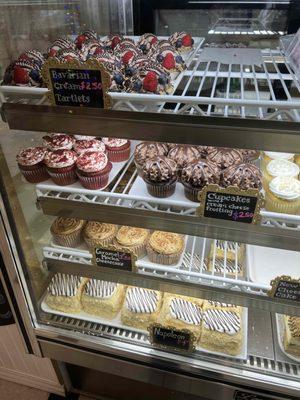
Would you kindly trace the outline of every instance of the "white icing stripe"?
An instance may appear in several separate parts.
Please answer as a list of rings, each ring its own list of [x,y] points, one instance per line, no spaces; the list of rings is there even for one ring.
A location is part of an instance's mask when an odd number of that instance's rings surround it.
[[[187,324],[200,325],[202,318],[202,314],[200,308],[196,305],[191,302],[188,301],[180,298],[175,298],[171,300],[170,308],[170,312],[173,318],[181,320],[187,323]]]
[[[117,283],[113,282],[109,282],[95,279],[91,279],[86,285],[85,288],[85,294],[91,297],[103,298],[107,298],[111,297],[114,293],[117,287]]]
[[[236,334],[241,328],[241,323],[240,318],[238,314],[232,311],[215,309],[209,309],[203,313],[204,327],[209,330],[215,331],[232,335]]]
[[[235,242],[227,241],[227,251],[235,251],[236,248],[238,252],[241,247],[241,244],[237,242]],[[220,249],[225,251],[225,245],[226,241],[218,240],[216,240],[216,244],[215,245],[217,249]]]
[[[136,313],[151,313],[155,311],[157,307],[158,297],[158,292],[151,290],[147,290],[140,288],[134,287],[136,288],[129,288],[127,292],[126,299],[126,306],[129,311]]]
[[[52,279],[47,289],[48,292],[53,296],[61,296],[72,297],[76,295],[83,278],[81,277],[71,275],[67,275],[59,273],[52,278]]]
[[[194,254],[192,260],[191,270],[194,271],[200,271],[202,257],[200,255],[196,254]],[[191,253],[189,252],[185,252],[183,258],[183,267],[187,269],[190,269],[191,255]],[[207,267],[206,260],[203,260],[203,270],[206,271],[207,269]]]
[[[235,261],[226,259],[226,272],[229,273],[234,273],[236,270],[236,268],[239,274],[242,270],[242,266],[238,262],[236,266]],[[214,267],[216,272],[221,273],[223,273],[224,269],[224,260],[215,258],[215,262]]]
[[[221,307],[225,308],[230,307],[236,307],[232,304],[224,303],[221,302],[208,300],[209,304],[215,307]]]

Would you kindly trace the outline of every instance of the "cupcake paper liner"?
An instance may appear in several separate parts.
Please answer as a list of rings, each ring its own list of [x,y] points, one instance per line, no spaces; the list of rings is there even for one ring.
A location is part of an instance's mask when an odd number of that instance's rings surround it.
[[[175,180],[171,182],[162,183],[154,184],[156,183],[151,183],[147,181],[145,181],[147,186],[148,193],[154,197],[161,198],[165,198],[169,197],[173,194],[174,194],[176,187],[176,180]]]
[[[147,241],[145,240],[146,241],[142,244],[129,246],[125,246],[121,244],[115,239],[113,243],[116,247],[122,251],[126,252],[126,250],[127,250],[133,253],[138,257],[136,258],[141,258],[145,256],[146,254],[146,245]]]
[[[198,197],[198,193],[203,189],[201,188],[194,188],[183,183],[182,183],[184,187],[184,193],[186,198],[194,202],[198,202],[199,203]]]
[[[56,168],[54,171],[49,168],[46,169],[54,183],[61,186],[69,185],[74,183],[77,181],[77,177],[75,172],[75,168],[68,171],[59,171]],[[59,172],[54,172],[57,171]]]
[[[90,250],[92,250],[96,247],[104,247],[112,243],[114,239],[115,235],[114,232],[112,235],[106,238],[102,239],[95,239],[89,238],[85,236],[83,237],[85,242]]]
[[[107,147],[107,152],[108,160],[112,162],[123,162],[129,159],[130,155],[130,143],[127,148],[123,149],[116,149],[118,148],[112,149],[108,149]]]
[[[163,254],[159,253],[152,249],[152,248],[148,243],[146,247],[148,257],[151,262],[160,264],[165,265],[173,265],[178,263],[180,259],[182,252],[182,251],[177,253],[166,255],[168,254]]]
[[[93,176],[87,176],[81,175],[79,171],[77,171],[77,175],[80,181],[81,185],[85,188],[92,190],[102,189],[103,188],[108,184],[109,176],[109,171],[106,173]]]
[[[20,171],[26,180],[31,183],[39,183],[45,181],[49,179],[49,175],[45,167],[46,166],[39,166],[35,169],[27,170],[19,166]]]
[[[57,234],[51,233],[55,244],[66,247],[76,247],[81,244],[82,241],[81,234],[82,229],[78,229],[73,232],[69,234]]]
[[[265,206],[266,210],[280,213],[289,214],[299,214],[300,210],[300,199],[292,200],[294,201],[289,201],[282,199],[279,198],[274,195],[268,190],[267,189],[265,196]]]

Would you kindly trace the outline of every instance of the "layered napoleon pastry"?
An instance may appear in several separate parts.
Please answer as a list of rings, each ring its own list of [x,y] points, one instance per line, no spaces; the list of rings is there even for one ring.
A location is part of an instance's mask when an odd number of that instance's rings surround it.
[[[208,271],[212,272],[212,273],[220,275],[224,275],[224,271],[227,276],[236,276],[240,277],[244,275],[244,270],[243,265],[240,261],[232,260],[227,258],[226,261],[224,259],[219,258],[215,258],[215,260],[211,259],[210,257],[208,264]]]
[[[215,258],[225,259],[225,254],[226,252],[226,259],[235,261],[236,257],[238,261],[242,261],[244,257],[245,249],[245,248],[244,244],[236,242],[227,241],[221,240],[214,240],[216,241],[212,241],[209,256],[210,259],[213,259],[214,253],[215,250]]]
[[[60,273],[56,273],[53,277],[47,289],[47,295],[45,301],[48,306],[53,309],[67,313],[77,313],[81,311],[81,298],[84,285],[86,281],[86,278],[81,277],[73,275],[69,275]]]
[[[213,307],[205,310],[203,313],[202,329],[200,345],[204,348],[212,351],[221,352],[226,354],[235,356],[241,352],[243,341],[243,329],[240,309],[236,311],[228,307]]]
[[[124,286],[120,284],[114,282],[110,282],[94,279],[90,279],[86,284],[83,291],[82,300],[81,300],[83,309],[86,313],[99,316],[108,319],[113,319],[120,310],[124,299],[125,291]]]
[[[284,315],[284,331],[283,344],[284,348],[287,352],[297,356],[300,356],[300,317],[290,316]]]
[[[199,299],[176,295],[170,294],[165,294],[162,308],[158,322],[165,326],[171,326],[180,329],[186,329],[191,331],[195,335],[197,340],[198,340],[201,334],[202,311],[201,308],[203,301]]]
[[[138,329],[147,330],[148,326],[156,321],[160,311],[163,296],[161,292],[137,287],[128,287],[126,293],[125,301],[122,308],[121,313],[121,320],[124,325],[132,326]]]

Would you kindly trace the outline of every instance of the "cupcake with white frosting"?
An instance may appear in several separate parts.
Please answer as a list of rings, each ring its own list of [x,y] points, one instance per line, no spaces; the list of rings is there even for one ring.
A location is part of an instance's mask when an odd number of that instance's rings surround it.
[[[261,167],[263,171],[267,168],[266,167],[270,161],[277,159],[283,159],[292,162],[294,161],[294,156],[296,155],[292,153],[276,152],[265,151],[262,156]]]
[[[271,180],[266,190],[265,201],[265,208],[269,211],[277,212],[287,214],[299,214],[300,210],[300,181],[294,178],[285,176],[279,176]]]
[[[128,160],[130,155],[130,141],[125,139],[113,138],[103,137],[101,141],[105,144],[109,161],[114,162],[122,162]]]
[[[271,181],[271,180],[278,176],[291,177],[297,179],[298,179],[299,173],[299,166],[296,164],[287,160],[283,159],[274,159],[267,164],[263,177],[263,184],[266,188]]]
[[[112,168],[112,165],[110,161],[109,162],[107,156],[104,152],[98,151],[87,151],[78,156],[76,163],[76,173],[83,187],[91,190],[102,189],[108,184],[109,174]]]

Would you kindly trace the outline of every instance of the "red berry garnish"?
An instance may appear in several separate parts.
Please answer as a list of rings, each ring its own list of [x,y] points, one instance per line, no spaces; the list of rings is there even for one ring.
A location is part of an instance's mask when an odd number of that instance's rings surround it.
[[[131,58],[135,56],[134,55],[133,51],[129,50],[126,52],[125,53],[122,58],[122,62],[125,64],[128,64]]]
[[[83,44],[86,40],[86,36],[82,34],[83,35],[79,35],[76,39],[75,43],[77,48],[80,49],[81,49]]]
[[[182,42],[183,46],[188,47],[192,46],[193,42],[192,38],[190,34],[185,35],[182,39]]]
[[[49,57],[55,57],[57,53],[57,50],[53,48],[51,48],[49,52]]]
[[[175,61],[174,57],[172,53],[167,53],[167,54],[164,59],[162,64],[164,68],[165,68],[169,70],[175,68]]]
[[[111,48],[113,49],[118,45],[116,44],[120,43],[121,39],[117,36],[115,36],[112,40]]]
[[[103,48],[99,46],[99,48],[98,46],[94,52],[94,55],[100,55],[104,53],[104,49]]]
[[[147,73],[143,81],[143,89],[149,92],[156,92],[158,84],[158,80],[156,75],[155,73],[150,71],[150,72]]]
[[[159,40],[155,37],[153,37],[150,43],[152,45],[154,44]]]
[[[14,83],[19,84],[27,84],[29,81],[29,76],[28,71],[23,68],[19,66],[15,66],[14,69],[13,75],[13,79]]]

